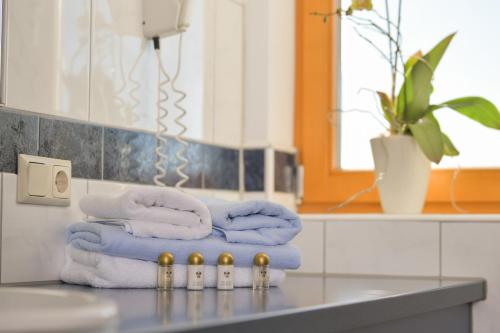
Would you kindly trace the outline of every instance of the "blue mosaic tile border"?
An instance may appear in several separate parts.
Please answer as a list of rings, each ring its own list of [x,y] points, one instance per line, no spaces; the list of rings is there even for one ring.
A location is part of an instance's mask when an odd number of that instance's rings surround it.
[[[0,107],[0,172],[17,173],[17,155],[21,153],[71,160],[73,165],[73,176],[77,178],[126,182],[145,184],[153,184],[153,178],[156,173],[155,165],[156,159],[156,137],[151,133],[99,126],[67,120],[49,118]],[[186,154],[190,162],[185,171],[191,179],[184,185],[190,188],[207,189],[238,190],[239,186],[240,150],[189,141]],[[243,161],[245,169],[244,182],[244,191],[264,191],[265,166],[265,149],[244,149],[243,154]],[[293,192],[295,188],[294,181],[295,159],[294,155],[275,151],[275,191]],[[166,162],[167,176],[164,180],[167,185],[172,186],[179,180],[175,170],[179,162],[175,156],[181,145],[172,138],[169,138],[165,153],[168,157]]]

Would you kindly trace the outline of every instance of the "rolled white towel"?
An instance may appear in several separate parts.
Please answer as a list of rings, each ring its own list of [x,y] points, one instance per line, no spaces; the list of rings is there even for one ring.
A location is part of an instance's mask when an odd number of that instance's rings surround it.
[[[104,288],[156,288],[157,282],[157,264],[153,262],[109,256],[100,253],[83,251],[68,245],[66,248],[66,256],[65,263],[60,275],[62,281],[73,284],[89,285],[93,287]],[[234,283],[235,287],[252,287],[252,269],[245,267],[235,267],[234,272]],[[174,287],[178,288],[187,286],[187,265],[176,264],[174,267]],[[205,268],[205,287],[216,287],[217,283],[217,270],[216,266],[207,266]],[[286,273],[282,270],[270,269],[270,284],[275,287],[285,279]]]
[[[80,200],[80,207],[83,212],[90,216],[89,222],[96,222],[121,225],[127,232],[139,237],[156,237],[160,238],[188,240],[204,238],[212,232],[212,222],[210,213],[206,205],[198,199],[190,195],[174,189],[166,188],[133,187],[119,196],[101,195],[88,195]]]

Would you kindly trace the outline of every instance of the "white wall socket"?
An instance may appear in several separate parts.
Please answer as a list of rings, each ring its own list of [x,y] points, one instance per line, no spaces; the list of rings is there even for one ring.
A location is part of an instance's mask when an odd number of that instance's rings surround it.
[[[19,154],[18,159],[17,198],[18,203],[25,203],[43,205],[69,206],[71,198],[71,161]]]

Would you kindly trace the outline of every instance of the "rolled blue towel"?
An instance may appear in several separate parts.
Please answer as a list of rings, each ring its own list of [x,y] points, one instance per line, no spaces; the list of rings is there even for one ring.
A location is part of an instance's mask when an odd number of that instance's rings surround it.
[[[244,267],[251,267],[256,253],[263,252],[268,254],[271,262],[270,267],[278,269],[295,269],[300,266],[301,258],[299,250],[292,245],[282,245],[270,246],[250,244],[232,243],[227,242],[222,238],[216,235],[212,235],[206,238],[197,240],[172,240],[166,239],[137,237],[130,234],[120,227],[93,223],[75,223],[68,228],[68,242],[78,249],[106,254],[105,255],[150,261],[156,261],[159,254],[166,251],[171,252],[175,257],[176,263],[181,264],[186,263],[189,255],[193,252],[202,252],[206,265],[216,265],[218,257],[222,252],[230,252],[235,260],[235,266]]]
[[[256,244],[263,245],[276,245],[285,244],[295,237],[302,229],[301,222],[298,215],[281,205],[267,201],[259,200],[255,200],[243,202],[231,202],[210,198],[199,198],[206,203],[211,214],[212,220],[213,235],[224,237],[227,242],[234,243]]]

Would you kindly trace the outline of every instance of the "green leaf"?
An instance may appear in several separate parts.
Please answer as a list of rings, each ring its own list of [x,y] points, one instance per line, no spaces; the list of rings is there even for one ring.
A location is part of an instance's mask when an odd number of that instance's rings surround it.
[[[459,154],[459,152],[454,145],[447,135],[443,133],[441,133],[443,142],[444,154],[444,155],[449,156],[458,156]]]
[[[405,71],[405,74],[409,72],[417,62],[417,61],[423,57],[423,54],[420,49],[419,51],[409,57],[406,62],[404,66]]]
[[[397,129],[397,124],[393,108],[393,103],[391,99],[386,93],[379,91],[376,92],[379,97],[383,112],[386,119],[390,124],[391,125],[391,129]]]
[[[444,147],[442,135],[439,124],[432,114],[430,113],[413,124],[409,124],[409,126],[411,133],[422,150],[429,160],[437,164],[441,161],[444,153]]]
[[[449,35],[442,40],[428,53],[424,56],[424,60],[425,59],[427,64],[431,67],[433,71],[435,71],[450,43],[456,34],[456,32]]]
[[[437,107],[447,107],[487,127],[495,129],[500,129],[500,114],[495,105],[486,99],[479,97],[464,97],[462,98],[454,99],[441,104]]]
[[[406,62],[410,70],[405,75],[405,80],[399,92],[397,103],[397,115],[399,120],[411,123],[415,122],[425,115],[429,106],[430,96],[433,90],[432,81],[435,70],[455,34],[455,32],[442,40],[428,53],[422,57],[418,58],[418,53]]]

